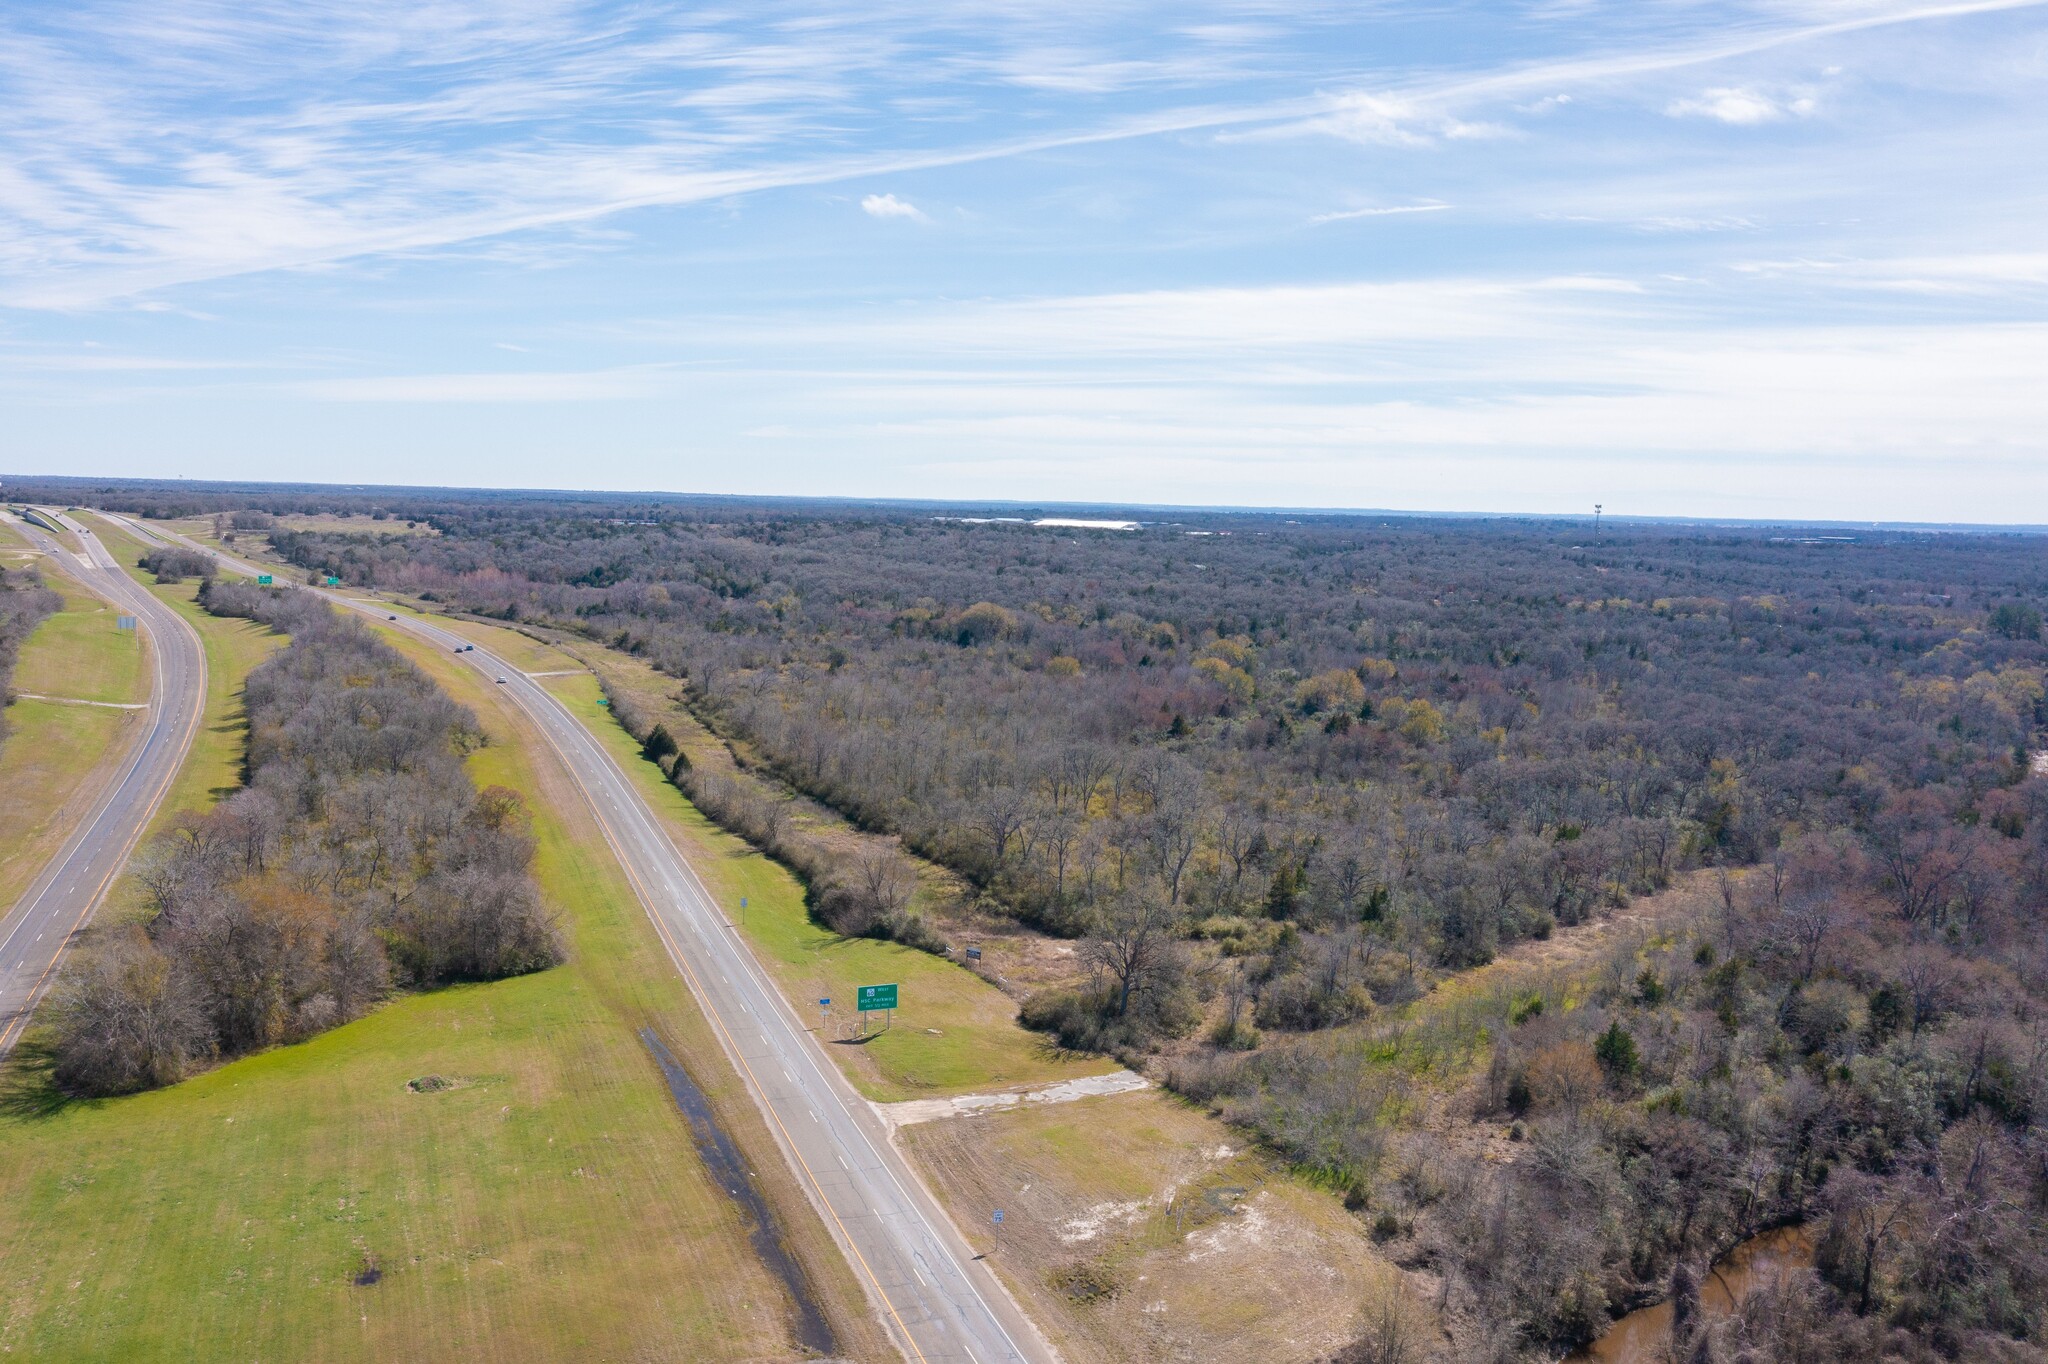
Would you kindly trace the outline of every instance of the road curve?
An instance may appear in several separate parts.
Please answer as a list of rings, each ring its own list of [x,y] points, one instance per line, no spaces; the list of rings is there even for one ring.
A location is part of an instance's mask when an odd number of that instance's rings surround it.
[[[44,513],[78,536],[84,553],[76,555],[39,527],[18,519],[13,521],[52,562],[87,589],[138,618],[151,644],[153,683],[148,729],[123,760],[117,775],[42,872],[0,920],[0,1058],[18,1042],[35,1007],[55,979],[60,958],[103,899],[182,766],[202,718],[206,688],[206,660],[198,633],[179,614],[131,579],[90,532],[65,516]],[[79,761],[97,761],[98,755],[83,755]]]
[[[922,1364],[1051,1364],[1058,1358],[892,1144],[873,1108],[852,1089],[772,983],[625,773],[585,726],[537,682],[480,646],[458,656],[496,680],[534,724],[584,795],[672,958],[709,1018],[808,1194],[860,1277],[876,1309],[909,1360]],[[397,626],[451,651],[469,640],[403,613]],[[391,614],[376,603],[325,590],[330,601],[378,618]],[[182,537],[172,537],[244,573],[267,571]]]

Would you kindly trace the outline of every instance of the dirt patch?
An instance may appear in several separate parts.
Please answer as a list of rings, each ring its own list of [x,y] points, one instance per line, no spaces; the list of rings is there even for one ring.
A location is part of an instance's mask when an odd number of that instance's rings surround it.
[[[991,1093],[961,1095],[939,1099],[905,1101],[873,1105],[878,1114],[893,1127],[948,1118],[962,1117],[1030,1104],[1061,1103],[1148,1088],[1150,1082],[1134,1072],[1125,1070],[1044,1085]]]
[[[1048,1105],[1028,1105],[903,1127],[897,1138],[988,1253],[988,1258],[1073,1364],[1124,1364],[1128,1361],[1300,1364],[1326,1357],[1352,1339],[1370,1293],[1400,1279],[1369,1241],[1364,1224],[1324,1192],[1306,1187],[1218,1121],[1154,1089]],[[1006,1210],[999,1240],[990,1221],[993,1207]]]
[[[408,1081],[406,1087],[410,1092],[421,1094],[436,1094],[466,1087],[472,1082],[463,1078],[429,1075]]]

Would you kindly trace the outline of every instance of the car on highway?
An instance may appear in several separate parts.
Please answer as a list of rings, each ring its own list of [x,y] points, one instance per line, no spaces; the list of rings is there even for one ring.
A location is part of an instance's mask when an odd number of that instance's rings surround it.
[[[502,685],[507,683],[507,678],[501,675],[496,678],[496,683]]]

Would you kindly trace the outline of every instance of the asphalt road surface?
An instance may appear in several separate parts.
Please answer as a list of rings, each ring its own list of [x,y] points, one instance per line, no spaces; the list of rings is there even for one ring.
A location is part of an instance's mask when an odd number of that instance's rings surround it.
[[[921,1364],[1051,1364],[1057,1357],[894,1147],[870,1105],[855,1093],[773,984],[621,768],[584,725],[538,683],[482,647],[457,656],[496,681],[536,727],[583,793],[670,953],[758,1103],[788,1160],[908,1359]],[[401,612],[396,625],[451,652],[469,640]],[[389,613],[377,603],[329,590],[321,595],[381,620]],[[187,540],[242,572],[265,571]]]
[[[13,522],[57,567],[126,614],[136,615],[149,640],[153,671],[153,690],[147,731],[122,760],[117,774],[44,870],[0,920],[0,1058],[16,1045],[35,1007],[56,977],[59,959],[103,899],[181,767],[201,721],[206,687],[206,662],[200,638],[189,623],[129,577],[90,533],[67,517],[43,513],[78,534],[84,553],[75,555],[40,527],[15,518]],[[82,754],[73,760],[97,764],[101,754]]]

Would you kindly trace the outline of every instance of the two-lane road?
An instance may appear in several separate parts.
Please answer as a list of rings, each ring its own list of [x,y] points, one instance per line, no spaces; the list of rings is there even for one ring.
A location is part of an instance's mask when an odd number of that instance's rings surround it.
[[[83,553],[75,554],[38,526],[19,520],[13,522],[60,570],[125,613],[135,615],[147,634],[154,673],[148,728],[124,759],[117,774],[44,870],[0,920],[0,1058],[17,1043],[35,1006],[55,979],[61,955],[98,906],[170,787],[190,748],[202,716],[206,687],[206,663],[201,641],[189,623],[129,577],[89,531],[67,517],[43,513],[79,536]],[[79,754],[74,761],[96,764],[101,754]]]
[[[1049,1364],[1057,1358],[891,1143],[871,1107],[853,1091],[761,968],[631,781],[596,738],[549,691],[480,646],[459,656],[495,680],[534,725],[582,791],[677,966],[708,1016],[790,1162],[908,1359],[924,1364]],[[450,651],[469,641],[406,613],[397,625]],[[381,619],[388,613],[378,605],[328,591],[330,600]],[[216,554],[239,572],[259,572],[255,566]]]

